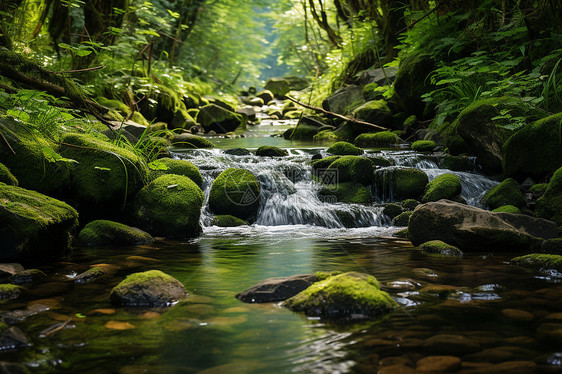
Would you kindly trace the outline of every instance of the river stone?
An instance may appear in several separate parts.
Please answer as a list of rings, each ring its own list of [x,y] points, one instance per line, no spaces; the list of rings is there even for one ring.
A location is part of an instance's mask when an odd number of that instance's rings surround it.
[[[177,301],[183,299],[187,296],[187,292],[184,286],[176,279],[158,270],[152,270],[144,272],[132,274],[112,289],[110,297],[112,303],[119,306],[142,307],[159,307],[168,306]]]
[[[243,124],[243,119],[241,115],[215,104],[209,104],[200,108],[200,110],[197,116],[197,122],[201,124],[205,129],[207,131],[213,130],[219,133],[227,133],[236,130],[239,126]]]
[[[29,270],[24,270],[15,274],[10,277],[10,282],[17,285],[32,284],[40,281],[47,278],[47,275],[41,271],[37,269],[27,269]]]
[[[537,352],[525,348],[514,346],[499,346],[494,348],[485,349],[479,352],[464,356],[464,359],[468,361],[483,362],[499,363],[514,360],[520,357],[531,357],[535,356]]]
[[[421,252],[425,254],[445,256],[452,257],[463,257],[463,252],[459,249],[444,242],[439,240],[431,240],[433,241],[426,242],[420,245],[419,248]]]
[[[212,142],[207,139],[203,137],[188,133],[178,134],[173,136],[170,141],[173,146],[181,148],[191,148],[189,149],[196,148],[194,149],[201,148],[213,148],[216,146]]]
[[[16,274],[16,273],[24,271],[24,267],[21,264],[17,263],[2,263],[4,264],[0,264],[0,279],[4,278],[8,278],[11,276]]]
[[[534,315],[531,313],[523,310],[515,309],[503,309],[502,311],[502,315],[509,319],[510,319],[516,322],[523,322],[525,323],[530,322],[534,319]]]
[[[252,154],[250,151],[244,148],[232,148],[230,149],[224,150],[223,153],[225,154],[237,156],[247,156]]]
[[[152,243],[154,239],[151,235],[137,228],[128,226],[120,223],[107,220],[97,220],[88,223],[80,232],[75,244],[91,246],[108,245],[135,245]]]
[[[541,240],[536,238],[550,239],[558,236],[556,224],[550,221],[519,214],[489,212],[485,210],[447,200],[423,204],[417,207],[410,218],[408,229],[412,243],[416,246],[431,240],[441,240],[451,245],[458,247],[463,251],[488,251],[515,250],[527,251],[534,245],[540,244]]]
[[[295,295],[309,287],[317,280],[315,274],[306,274],[304,275],[297,275],[289,277],[285,277],[269,278],[250,288],[236,295],[236,298],[247,303],[265,303],[283,301]]]
[[[416,367],[416,372],[427,373],[453,372],[460,369],[461,363],[461,359],[457,357],[453,356],[428,356],[421,359],[417,362]]]
[[[322,106],[325,110],[340,114],[346,114],[350,108],[353,109],[353,105],[359,103],[363,103],[363,90],[360,86],[354,85],[350,85],[339,89],[330,96],[323,101]]]
[[[85,284],[93,282],[98,279],[105,275],[108,272],[102,267],[91,267],[91,268],[79,274],[73,279],[76,284]]]
[[[223,172],[213,181],[209,195],[209,207],[211,211],[218,215],[231,215],[239,218],[243,220],[254,218],[257,213],[260,200],[260,186],[258,180],[254,174],[245,169],[229,168]]]
[[[0,373],[5,374],[28,374],[29,370],[24,366],[22,364],[10,362],[2,361],[0,361]]]
[[[381,368],[378,370],[378,374],[414,374],[417,372],[414,368],[400,364],[396,364],[394,365],[386,366]]]
[[[9,328],[0,334],[0,350],[4,351],[17,349],[29,346],[28,340],[22,331],[17,327],[14,326]]]
[[[78,213],[72,207],[60,201],[33,191],[0,183],[0,258],[26,258],[35,260],[39,258],[56,258],[69,252],[70,232],[78,225]]]
[[[446,334],[439,334],[426,339],[424,346],[424,350],[430,353],[439,354],[463,354],[476,352],[480,349],[480,345],[477,341],[460,335]]]
[[[471,369],[468,373],[475,374],[529,374],[536,373],[537,366],[535,362],[531,361],[509,361],[501,363],[492,365],[487,365],[482,367]]]

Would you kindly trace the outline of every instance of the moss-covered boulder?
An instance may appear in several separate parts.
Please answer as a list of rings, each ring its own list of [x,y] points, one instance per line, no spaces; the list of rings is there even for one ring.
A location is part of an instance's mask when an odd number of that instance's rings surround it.
[[[131,206],[131,218],[135,225],[155,236],[161,236],[177,238],[193,237],[199,234],[201,230],[199,222],[200,214],[204,199],[203,192],[190,178],[179,175],[169,174],[160,177],[151,182],[138,193]]]
[[[341,140],[339,136],[332,130],[328,129],[326,129],[319,132],[313,136],[313,140],[316,142],[321,143],[334,143]]]
[[[372,201],[372,194],[371,189],[359,183],[349,182],[342,182],[332,185],[327,185],[320,189],[318,194],[323,202],[330,203],[335,203],[358,204],[369,205]]]
[[[414,199],[406,199],[402,201],[402,206],[405,210],[409,211],[413,211],[420,203],[420,202]]]
[[[388,200],[419,199],[422,195],[428,182],[428,177],[423,171],[413,168],[387,168],[383,169],[379,169],[375,171],[375,182],[373,186],[374,191],[380,198]]]
[[[9,185],[18,186],[19,182],[18,181],[10,171],[4,164],[0,163],[0,183],[4,183]]]
[[[373,163],[367,158],[356,156],[342,156],[332,162],[326,171],[333,173],[335,178],[333,183],[353,182],[362,184],[366,186],[372,184],[374,175],[373,172]]]
[[[419,140],[412,143],[411,148],[413,150],[419,152],[432,152],[437,146],[437,145],[434,141],[430,140]]]
[[[263,145],[265,146],[260,146],[256,151],[256,156],[277,157],[284,157],[289,155],[288,151],[274,146],[267,146]]]
[[[542,197],[548,188],[549,184],[547,183],[539,183],[534,185],[529,188],[529,192],[532,194],[532,198],[535,199]]]
[[[253,219],[256,215],[260,201],[260,187],[256,176],[249,171],[244,169],[229,168],[220,174],[214,181],[211,187],[209,198],[209,207],[214,214],[223,215],[231,215],[244,220]]]
[[[329,277],[322,281],[317,282],[298,294],[285,301],[282,305],[292,310],[304,313],[309,316],[316,316],[324,318],[349,319],[357,319],[382,316],[397,307],[397,303],[385,292],[380,290],[380,286],[376,278],[370,275],[356,272],[349,272]]]
[[[186,160],[166,158],[159,158],[158,161],[158,165],[164,167],[159,167],[159,170],[153,170],[152,174],[156,177],[160,176],[164,174],[170,174],[181,175],[185,176],[189,178],[194,182],[201,188],[203,183],[203,179],[201,174],[198,168],[190,162]],[[163,170],[165,166],[166,170]]]
[[[460,249],[456,247],[439,240],[433,240],[421,244],[419,247],[422,253],[433,255],[436,255],[450,257],[462,257],[463,253]]]
[[[0,284],[0,300],[14,300],[20,297],[21,294],[24,289],[24,288],[18,285],[10,284]]]
[[[536,213],[538,217],[546,218],[555,221],[558,225],[562,226],[562,168],[559,168],[553,175],[543,196],[536,201]]]
[[[120,223],[107,220],[97,220],[88,223],[80,232],[75,242],[75,244],[92,246],[103,245],[135,245],[151,243],[154,239],[151,235],[137,228],[131,227]]]
[[[223,107],[215,104],[209,104],[201,107],[197,117],[197,122],[200,123],[207,132],[212,130],[218,133],[226,133],[234,131],[240,126],[244,125],[242,116]]]
[[[392,132],[388,131],[383,131],[381,132],[360,134],[360,135],[356,137],[354,142],[356,146],[363,148],[375,147],[388,146],[392,146],[397,144],[400,142],[400,138]]]
[[[78,213],[70,206],[60,201],[30,190],[0,183],[0,258],[22,258],[26,259],[55,258],[68,254],[71,234],[78,224]]]
[[[213,148],[216,146],[212,142],[205,138],[204,137],[186,133],[175,135],[170,139],[171,144],[175,147],[182,148],[196,149],[201,148]]]
[[[131,274],[111,290],[110,298],[112,303],[119,306],[134,307],[164,307],[169,306],[187,296],[187,292],[183,284],[173,277],[158,270],[152,270],[144,272]]]
[[[418,117],[422,117],[425,107],[425,103],[423,102],[422,95],[432,90],[432,85],[428,84],[427,76],[435,69],[435,64],[432,59],[432,55],[420,53],[412,53],[400,61],[400,65],[396,75],[396,79],[394,83],[395,95],[395,100],[404,104],[412,114],[416,114]]]
[[[527,177],[531,177],[539,179],[556,170],[562,166],[562,142],[560,138],[560,130],[562,123],[562,112],[554,115],[541,119],[525,127],[511,136],[504,144],[503,170],[505,175],[521,180]]]
[[[339,89],[332,94],[323,101],[322,104],[323,109],[336,113],[341,114],[347,114],[350,108],[355,108],[360,105],[364,102],[362,88],[357,85],[349,85]]]
[[[387,203],[383,209],[383,214],[392,219],[394,218],[403,212],[403,207],[399,204],[393,203],[389,203],[388,205]]]
[[[425,193],[422,198],[422,202],[424,203],[432,201],[437,201],[441,199],[453,199],[460,194],[462,189],[461,182],[457,175],[449,173],[448,173],[437,176],[435,179],[428,183],[425,189]]]
[[[460,156],[446,155],[443,159],[443,164],[444,168],[454,171],[468,171],[472,169],[472,163],[469,157],[464,156]]]
[[[533,269],[542,269],[546,270],[549,269],[553,269],[558,271],[562,271],[562,255],[546,254],[542,254],[534,253],[510,259],[510,263],[512,264]]]
[[[333,155],[341,155],[339,156],[348,155],[361,155],[365,152],[352,144],[344,141],[341,141],[334,144],[327,149],[327,152]]]
[[[247,222],[239,218],[229,215],[218,215],[213,218],[212,224],[219,227],[229,227],[246,226]]]
[[[457,247],[465,252],[472,251],[506,251],[526,250],[541,243],[543,239],[550,239],[558,236],[556,224],[550,221],[519,214],[501,213],[494,213],[486,210],[447,200],[423,204],[417,207],[410,218],[408,227],[412,243],[416,246],[431,240],[440,240]]]
[[[526,202],[524,194],[520,191],[519,184],[514,179],[508,178],[493,188],[484,195],[482,199],[482,203],[491,210],[507,205],[512,205],[518,207],[522,207],[526,206]]]
[[[146,95],[148,99],[142,100],[139,103],[140,113],[150,122],[164,122],[168,124],[170,128],[188,128],[195,125],[195,121],[187,111],[186,100],[177,92],[170,88],[162,84],[151,84]]]
[[[277,97],[284,97],[291,89],[291,83],[287,79],[281,78],[269,78],[266,82],[264,89],[269,91]]]
[[[381,86],[376,83],[376,82],[372,82],[367,84],[363,87],[363,95],[365,100],[367,101],[378,100],[382,100],[384,97],[384,93],[388,91],[390,87],[388,86]]]
[[[269,90],[265,90],[261,91],[256,94],[256,97],[261,98],[265,104],[267,104],[274,99],[274,93]]]
[[[409,222],[409,220],[413,212],[411,211],[407,211],[401,213],[395,217],[393,218],[392,222],[393,226],[403,227],[407,227]]]
[[[392,123],[392,114],[385,100],[374,100],[365,103],[360,106],[356,108],[352,111],[352,116],[357,119],[384,127],[389,127]]]
[[[128,150],[116,146],[106,141],[83,134],[66,134],[62,140],[61,153],[64,157],[78,161],[72,169],[72,196],[80,202],[79,210],[92,208],[91,204],[95,204],[96,210],[117,210],[132,198],[143,186],[148,179],[148,167],[142,157]]]

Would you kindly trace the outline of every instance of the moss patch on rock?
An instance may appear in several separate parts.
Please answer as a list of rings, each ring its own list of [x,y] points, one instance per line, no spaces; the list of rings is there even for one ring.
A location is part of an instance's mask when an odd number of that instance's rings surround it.
[[[373,186],[374,190],[381,198],[386,199],[391,198],[395,200],[410,199],[417,199],[421,197],[428,182],[428,177],[424,172],[418,169],[410,168],[390,168],[386,169],[380,169],[375,171],[375,182]]]
[[[166,174],[170,174],[181,175],[185,176],[189,178],[201,188],[203,183],[203,179],[201,174],[199,170],[195,165],[190,162],[186,160],[175,159],[167,158],[158,158],[158,163],[166,167],[166,170],[155,170],[151,173],[157,177]]]
[[[559,168],[553,175],[546,190],[541,198],[538,199],[536,203],[536,212],[537,216],[555,221],[560,227],[562,224],[562,168]]]
[[[229,227],[246,226],[247,222],[239,218],[229,215],[218,215],[213,218],[213,220],[212,224],[219,227]]]
[[[445,168],[454,171],[469,171],[472,167],[471,162],[469,158],[465,156],[460,156],[446,155],[443,160],[443,164]]]
[[[409,222],[409,219],[413,212],[411,211],[407,211],[401,213],[395,217],[394,218],[392,222],[393,225],[396,226],[403,227],[407,227]]]
[[[451,257],[462,257],[463,253],[460,249],[456,247],[439,240],[433,240],[424,243],[419,246],[421,252],[426,254],[442,256]]]
[[[385,292],[380,290],[380,286],[375,277],[363,273],[349,272],[329,277],[322,281],[317,282],[293,297],[285,301],[283,305],[291,310],[304,313],[309,316],[317,316],[325,318],[333,318],[356,319],[382,316],[397,307],[397,303]]]
[[[437,145],[434,141],[430,140],[419,140],[412,143],[411,148],[413,150],[419,152],[430,152],[434,150],[437,146]]]
[[[212,130],[218,133],[225,133],[235,131],[240,126],[244,125],[242,116],[226,109],[221,106],[213,104],[202,106],[197,116],[197,122],[199,123],[208,131]]]
[[[97,220],[89,223],[81,230],[77,238],[76,243],[82,245],[96,246],[97,245],[133,245],[152,243],[154,240],[151,235],[139,229],[125,225],[120,223],[107,220]]]
[[[441,199],[452,199],[457,196],[460,195],[462,188],[460,180],[456,175],[449,173],[440,175],[426,185],[424,196],[422,198],[422,202],[424,203],[432,201],[437,201]]]
[[[388,203],[390,204],[386,204],[383,210],[383,214],[392,219],[394,218],[403,212],[402,206],[396,203]]]
[[[327,149],[327,152],[333,155],[341,155],[339,156],[348,155],[361,155],[365,152],[352,144],[347,142],[341,141],[334,144]]]
[[[321,143],[334,143],[340,140],[341,140],[339,136],[331,130],[327,129],[319,132],[313,136],[313,140],[316,142]]]
[[[373,170],[373,163],[368,159],[363,157],[353,156],[342,156],[331,163],[326,171],[333,171],[335,178],[334,183],[351,182],[360,183],[364,185],[371,185],[374,177]]]
[[[381,132],[360,134],[360,135],[356,137],[354,142],[356,146],[363,148],[394,145],[400,143],[400,138],[394,133],[390,131],[383,131]]]
[[[203,192],[192,180],[184,176],[169,174],[160,177],[145,186],[136,196],[131,207],[131,217],[137,226],[153,235],[171,237],[192,237],[200,233],[201,229],[199,222],[200,214],[204,199]]]
[[[550,254],[541,254],[535,253],[517,257],[511,259],[510,263],[520,266],[535,269],[554,269],[558,271],[562,271],[562,256],[558,255]]]
[[[495,209],[505,205],[512,205],[518,207],[524,207],[526,203],[525,197],[521,191],[518,182],[511,178],[508,178],[487,192],[482,199],[482,203],[490,209]]]
[[[256,156],[277,157],[284,157],[289,155],[288,151],[274,146],[260,146],[256,151]]]
[[[191,134],[183,133],[178,135],[174,135],[170,140],[172,146],[180,148],[198,149],[201,148],[213,148],[216,146],[212,142],[205,138],[201,136]]]
[[[249,171],[244,169],[229,168],[220,174],[214,181],[211,187],[209,198],[209,206],[212,212],[219,215],[231,215],[239,218],[243,220],[251,219],[256,215],[260,200],[260,187],[256,176]]]
[[[20,286],[12,284],[0,284],[0,300],[13,300],[17,299],[21,295],[23,288]]]
[[[521,212],[521,211],[518,207],[511,205],[504,205],[502,206],[501,206],[492,210],[492,212],[502,212],[507,213],[520,214]]]
[[[18,181],[10,171],[4,164],[0,163],[0,183],[4,183],[9,185],[18,186]]]
[[[385,100],[374,100],[365,103],[356,108],[352,112],[352,117],[370,123],[379,125],[384,127],[388,127],[392,122],[392,114]]]
[[[111,291],[110,298],[112,303],[119,306],[136,307],[163,307],[171,305],[187,296],[187,292],[184,286],[176,279],[169,275],[157,270],[152,270],[144,272],[131,274],[115,287]]]
[[[335,202],[350,204],[370,204],[372,201],[372,194],[371,189],[359,183],[347,182],[341,182],[334,185],[323,187],[317,194],[321,196],[323,201],[331,203],[337,203]]]

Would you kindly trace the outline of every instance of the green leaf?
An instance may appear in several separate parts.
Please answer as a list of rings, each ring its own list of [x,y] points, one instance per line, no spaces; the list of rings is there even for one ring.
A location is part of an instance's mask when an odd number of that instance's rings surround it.
[[[95,166],[94,169],[102,171],[111,171],[111,169],[110,168]]]
[[[20,110],[8,109],[6,114],[13,117],[17,118],[25,122],[29,122],[31,118],[30,119],[30,115],[25,112]]]
[[[76,49],[74,52],[77,56],[82,57],[84,57],[89,55],[93,52],[90,50],[86,50]]]
[[[61,48],[71,50],[74,48],[72,46],[66,43],[60,43],[57,45]]]
[[[176,18],[176,19],[180,17],[180,13],[175,12],[169,9],[167,10],[170,15],[174,18]]]
[[[80,313],[76,313],[75,316],[79,318],[86,318],[86,316],[84,314]]]

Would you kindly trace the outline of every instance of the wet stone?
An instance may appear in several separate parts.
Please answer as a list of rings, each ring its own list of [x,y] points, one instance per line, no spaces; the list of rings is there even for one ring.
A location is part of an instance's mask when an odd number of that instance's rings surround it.
[[[543,323],[537,328],[536,333],[536,337],[539,341],[550,342],[554,342],[558,344],[562,344],[562,324],[556,323]]]
[[[22,265],[17,263],[4,263],[0,264],[0,279],[4,279],[24,271],[24,269]]]
[[[18,363],[8,362],[4,361],[0,361],[0,373],[5,374],[25,374],[29,373],[28,369],[24,366]]]
[[[306,274],[288,277],[270,278],[263,281],[247,290],[236,295],[236,298],[247,303],[263,303],[283,301],[297,294],[312,285],[316,280],[316,276],[313,274]]]
[[[41,271],[37,269],[30,269],[28,270],[24,270],[15,274],[10,277],[10,282],[17,285],[23,285],[32,284],[40,281],[47,278],[46,274]]]
[[[487,365],[480,368],[475,368],[466,372],[472,374],[529,374],[536,373],[536,363],[532,361],[510,361],[492,365]]]
[[[461,359],[457,357],[453,356],[429,356],[422,359],[417,362],[416,371],[423,373],[436,373],[451,372],[460,369],[461,365]]]
[[[397,280],[389,282],[386,283],[386,287],[390,290],[413,290],[421,286],[421,284],[411,279],[407,278],[402,278]]]
[[[480,349],[480,344],[475,340],[460,335],[446,334],[442,334],[440,335],[436,335],[427,339],[424,344],[424,350],[430,353],[447,355],[448,354],[465,354],[475,352]]]
[[[486,362],[497,363],[513,360],[516,360],[521,357],[532,357],[536,355],[536,352],[521,347],[513,346],[501,346],[483,350],[480,352],[468,355],[463,358],[468,361]]]
[[[28,346],[29,344],[27,339],[23,332],[18,328],[13,326],[6,330],[0,334],[0,351],[14,350]]]
[[[378,374],[415,374],[416,370],[415,369],[411,367],[398,364],[396,365],[386,366],[379,369]]]
[[[437,280],[439,276],[436,272],[431,269],[425,268],[416,268],[412,270],[412,273],[418,277],[423,279],[433,281]]]
[[[503,316],[514,321],[519,322],[530,322],[534,319],[534,315],[533,314],[523,310],[515,309],[503,309],[502,312]]]
[[[504,341],[507,344],[520,346],[529,347],[534,346],[538,344],[538,341],[532,337],[526,336],[519,336],[515,337],[505,338]]]

